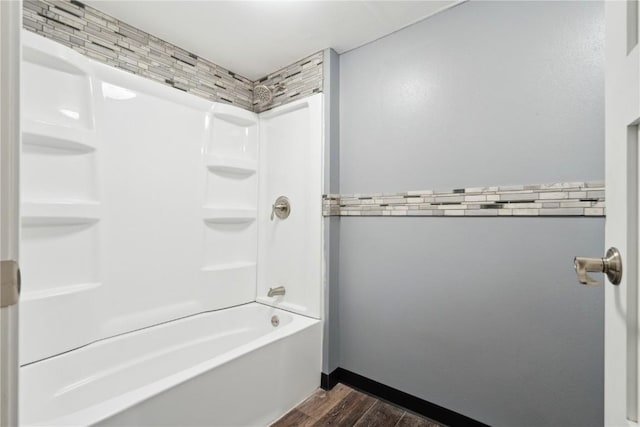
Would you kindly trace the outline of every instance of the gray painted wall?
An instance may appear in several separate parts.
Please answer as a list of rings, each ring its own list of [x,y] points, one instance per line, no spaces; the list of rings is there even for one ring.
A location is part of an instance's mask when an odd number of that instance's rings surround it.
[[[578,285],[572,267],[572,257],[579,254],[596,255],[603,253],[605,220],[596,218],[341,218],[339,249],[339,331],[328,337],[339,344],[339,366],[495,426],[595,426],[603,423],[603,290]],[[340,57],[340,191],[353,193],[603,179],[604,126],[604,10],[600,2],[468,2]]]
[[[341,193],[392,191],[491,185],[603,179],[604,55],[604,8],[600,2],[472,2],[461,5],[365,46],[342,55],[340,59],[341,156]]]
[[[578,285],[572,267],[573,256],[582,253],[600,253],[604,247],[602,218],[342,218],[340,242],[340,366],[491,425],[500,426],[601,426],[603,422],[603,289]]]

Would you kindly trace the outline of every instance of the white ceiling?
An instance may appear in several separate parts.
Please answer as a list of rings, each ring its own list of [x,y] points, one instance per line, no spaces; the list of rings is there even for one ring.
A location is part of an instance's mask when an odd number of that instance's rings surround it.
[[[125,22],[233,71],[254,80],[327,47],[332,47],[340,54],[391,33],[436,13],[459,2],[459,0],[421,1],[242,1],[138,0],[121,1],[87,0],[86,3]]]

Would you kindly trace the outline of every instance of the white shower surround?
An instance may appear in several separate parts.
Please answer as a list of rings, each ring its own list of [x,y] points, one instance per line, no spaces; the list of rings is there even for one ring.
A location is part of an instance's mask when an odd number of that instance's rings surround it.
[[[259,207],[261,214],[258,219],[259,237],[257,292],[257,301],[311,317],[320,318],[323,274],[322,215],[322,196],[323,170],[323,146],[319,139],[322,134],[322,121],[313,119],[322,116],[322,93],[260,114],[260,198]],[[287,196],[291,204],[291,213],[286,220],[270,217],[272,205],[279,196]],[[283,285],[286,290],[285,296],[267,297],[268,288]],[[300,141],[317,141],[310,143]]]
[[[173,354],[170,372],[154,371],[130,376],[119,393],[133,398],[121,407],[139,406],[152,382],[166,385],[150,394],[168,395],[168,389],[194,376],[194,362],[177,348],[210,341],[212,318],[238,323],[236,316],[250,316],[249,332],[236,335],[219,323],[213,333],[237,337],[208,349],[211,358],[202,372],[205,389],[223,393],[237,381],[253,389],[246,394],[257,398],[274,391],[271,381],[288,380],[270,408],[257,405],[255,411],[240,410],[237,402],[238,419],[262,424],[282,414],[319,384],[321,322],[280,312],[287,320],[286,333],[274,333],[261,305],[256,300],[320,319],[322,286],[322,93],[266,112],[270,138],[260,134],[263,116],[232,106],[211,102],[96,62],[50,40],[24,32],[22,219],[23,301],[21,307],[21,362],[24,366],[21,409],[23,419],[49,423],[88,408],[68,407],[70,412],[40,419],[47,397],[33,401],[33,392],[46,383],[48,393],[60,397],[81,383],[90,407],[103,399],[98,379],[120,370],[123,365],[95,364],[90,359],[114,352],[152,360],[159,354]],[[280,226],[282,232],[262,232],[259,243],[258,227],[267,227],[271,207],[266,197],[258,204],[258,180],[262,189],[289,195],[293,205],[291,221]],[[157,331],[182,322],[194,326],[192,341],[177,342]],[[253,360],[260,365],[274,364],[271,374],[251,378],[256,366],[240,364],[226,377],[229,360]],[[264,271],[294,271],[290,276],[258,274],[258,246],[264,262],[282,263]],[[295,170],[298,186],[278,189],[271,181]],[[288,294],[277,299],[263,298],[267,286],[285,285]],[[183,424],[198,423],[211,415],[202,404],[203,413],[185,414]],[[287,249],[272,242],[287,240],[286,233],[307,243]],[[275,170],[259,158],[267,150],[271,157],[285,159]],[[163,423],[148,412],[135,413],[139,422]],[[304,361],[284,364],[283,354],[306,354]],[[70,385],[67,379],[79,368],[84,376]],[[99,419],[93,411],[81,424],[92,424]],[[139,342],[157,343],[156,354]],[[175,394],[176,403],[194,396]],[[233,418],[224,418],[222,410],[220,422],[233,425]],[[288,149],[275,155],[272,147]],[[190,315],[188,319],[157,326]]]

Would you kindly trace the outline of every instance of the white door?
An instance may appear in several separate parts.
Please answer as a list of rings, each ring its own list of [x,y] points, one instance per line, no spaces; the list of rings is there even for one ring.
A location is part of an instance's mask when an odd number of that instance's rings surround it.
[[[638,205],[640,185],[638,179],[639,160],[638,135],[640,120],[640,69],[638,39],[638,0],[623,1],[609,1],[605,3],[606,24],[605,99],[605,172],[607,213],[605,233],[606,248],[617,247],[621,253],[623,272],[619,285],[613,285],[605,276],[605,425],[610,426],[638,425],[639,396],[638,389],[639,358],[638,309],[639,305],[638,282],[638,230],[639,216]]]
[[[18,172],[20,145],[20,130],[19,77],[20,55],[21,1],[0,1],[0,261],[0,427],[18,425],[18,313],[19,275],[17,265],[19,234],[19,193]]]

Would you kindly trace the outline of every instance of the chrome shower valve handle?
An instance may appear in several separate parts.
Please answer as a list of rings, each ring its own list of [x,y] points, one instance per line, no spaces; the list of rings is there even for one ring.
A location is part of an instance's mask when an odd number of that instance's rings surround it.
[[[291,209],[290,203],[288,198],[284,196],[279,196],[276,200],[272,207],[271,215],[270,218],[272,222],[274,218],[274,215],[281,219],[286,219],[290,215]]]

